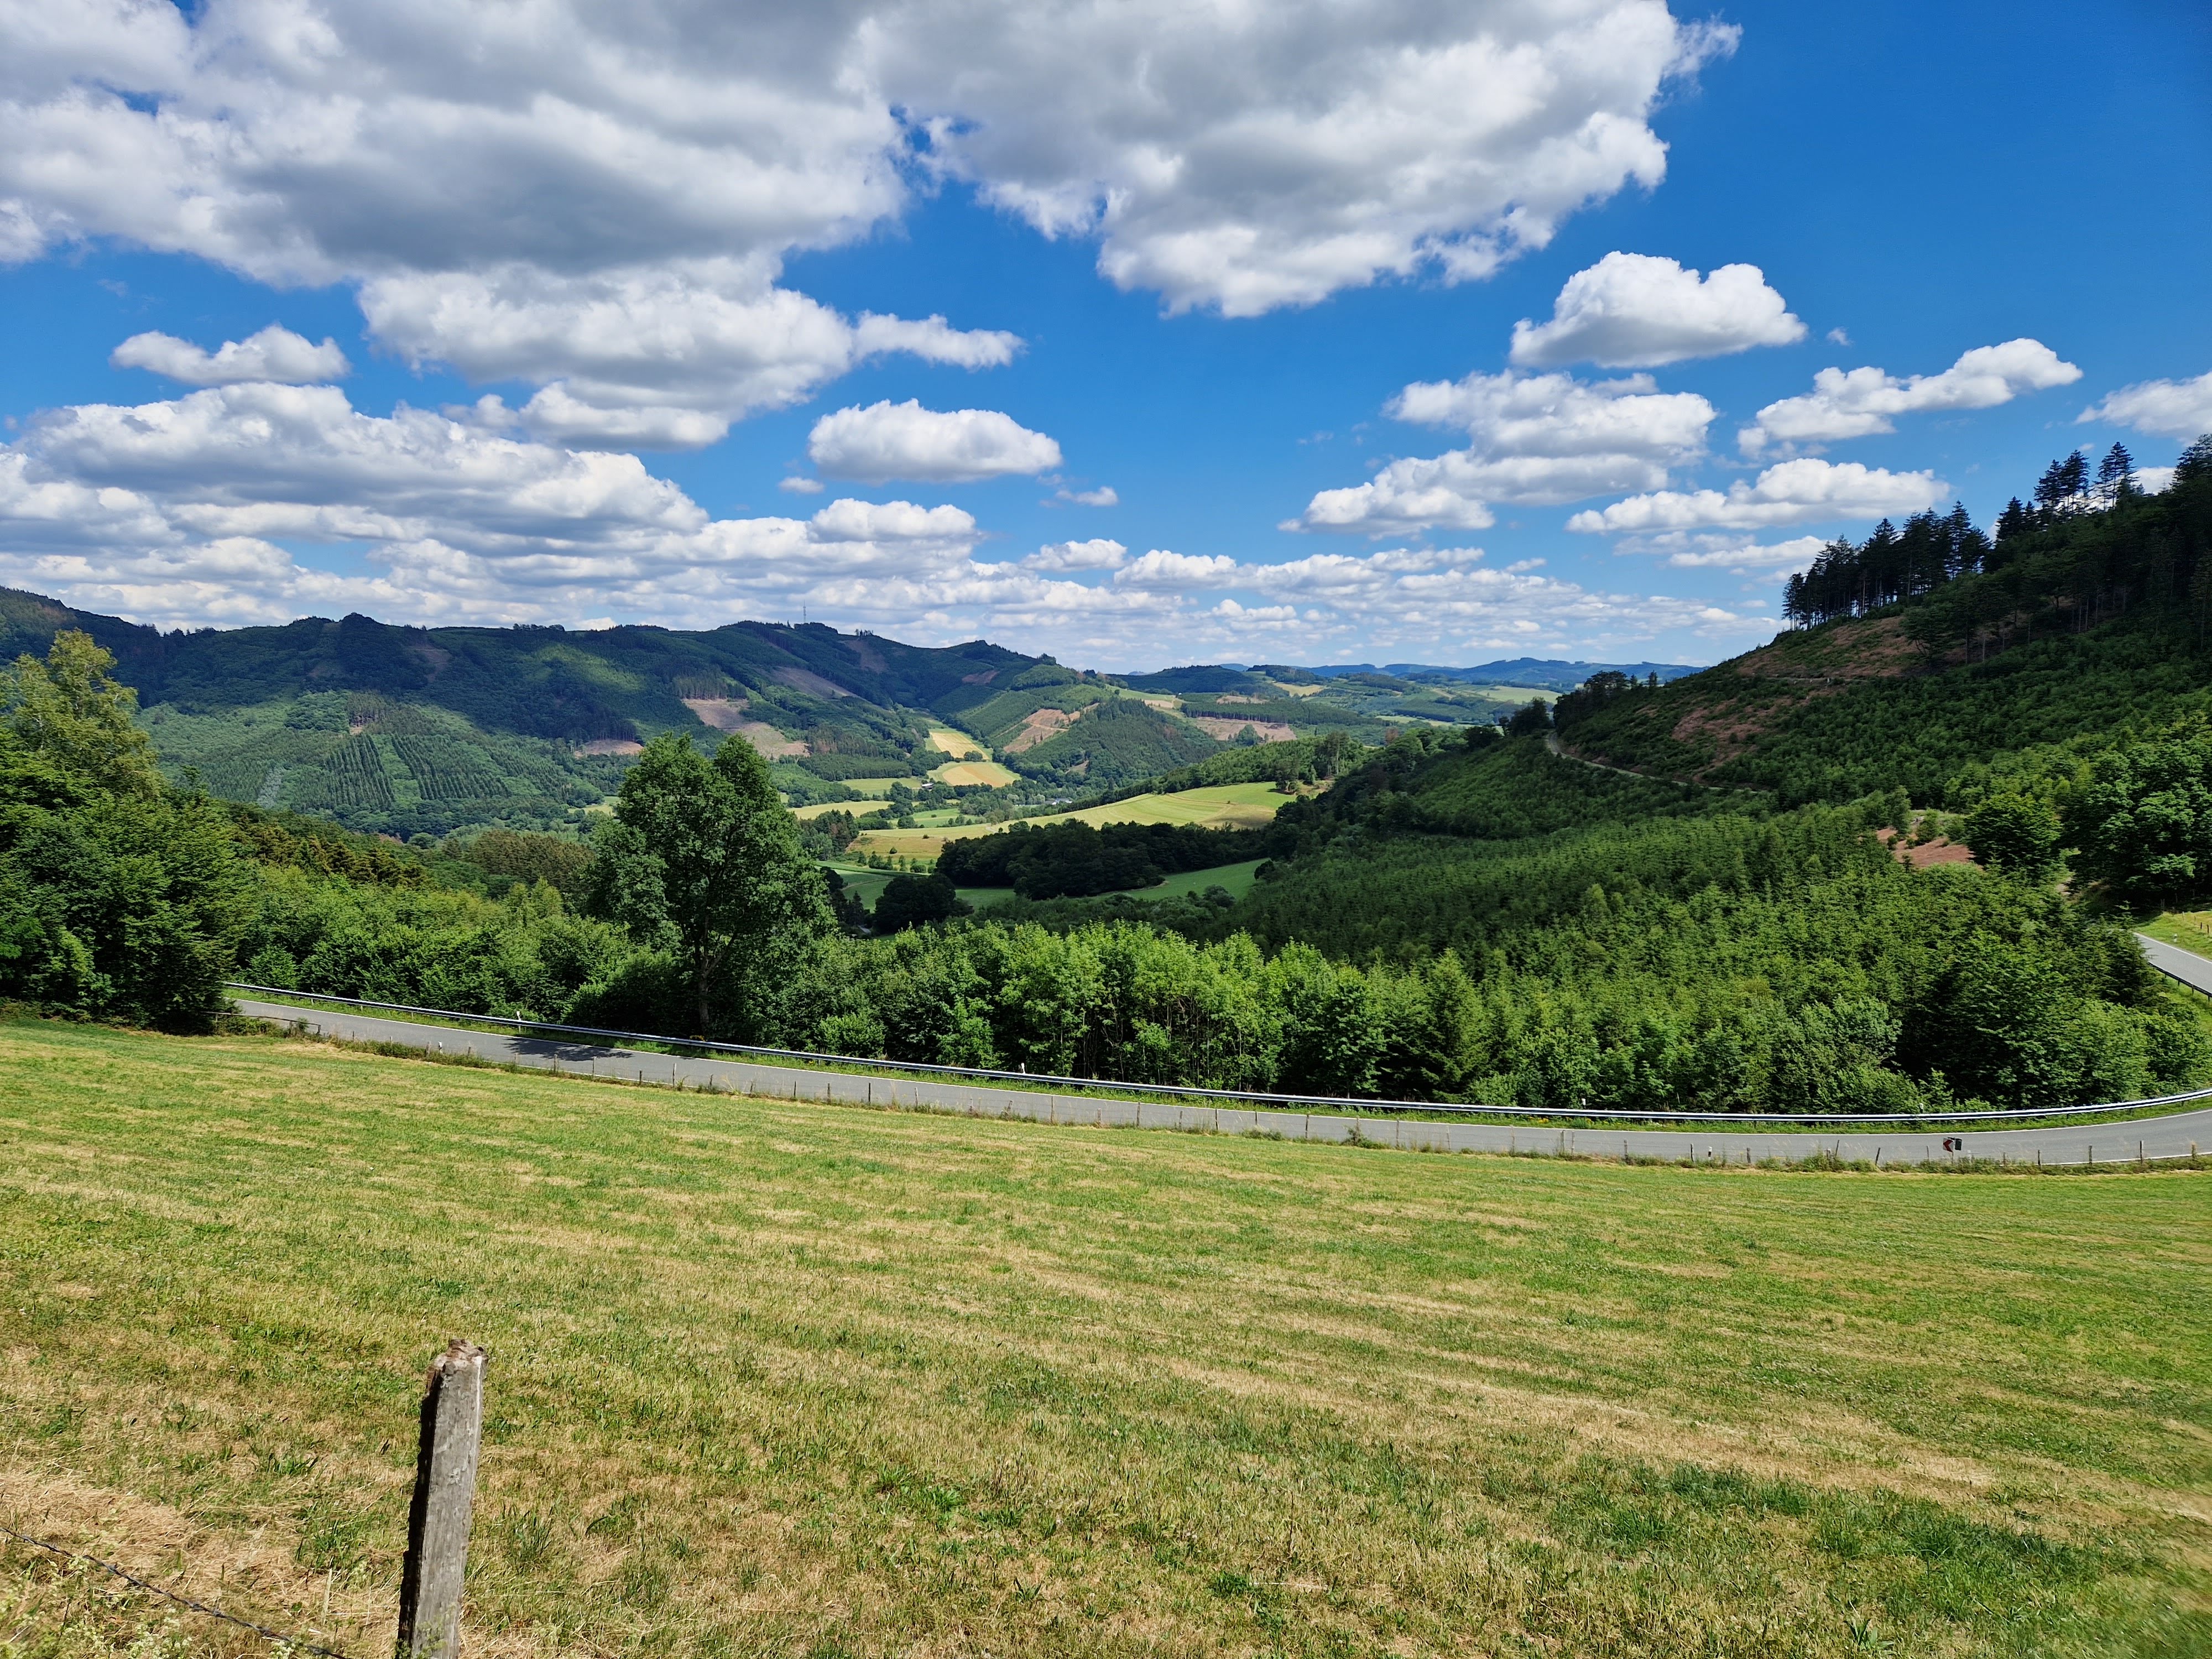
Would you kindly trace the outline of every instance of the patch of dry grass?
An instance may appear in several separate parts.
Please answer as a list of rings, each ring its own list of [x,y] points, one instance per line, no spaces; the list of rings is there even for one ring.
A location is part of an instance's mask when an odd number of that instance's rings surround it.
[[[962,1120],[627,1090],[241,1037],[196,1041],[24,1022],[0,1026],[0,1517],[365,1656],[388,1643],[422,1364],[452,1334],[493,1353],[470,1618],[473,1654],[1791,1654],[2196,1653],[2212,1644],[2204,1589],[2212,1492],[2212,1184],[2191,1174],[2014,1182],[1687,1170],[1465,1158]],[[243,1652],[254,1644],[58,1570],[19,1548],[0,1554],[0,1654]]]

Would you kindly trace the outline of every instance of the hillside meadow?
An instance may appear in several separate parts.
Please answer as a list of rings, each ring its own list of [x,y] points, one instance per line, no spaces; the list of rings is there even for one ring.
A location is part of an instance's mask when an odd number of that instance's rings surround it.
[[[1417,1154],[815,1108],[451,1067],[252,1035],[191,1039],[15,1019],[0,1039],[0,1508],[8,1521],[359,1655],[388,1642],[422,1365],[449,1334],[468,1334],[493,1355],[468,1620],[474,1655],[775,1654],[2187,1655],[2212,1646],[2211,1185],[2189,1173],[2038,1179],[1709,1171]],[[0,1650],[13,1655],[246,1653],[255,1644],[14,1547],[0,1556]]]
[[[1292,799],[1267,781],[1206,786],[1168,793],[1146,793],[1066,812],[1042,814],[1023,820],[1036,827],[1076,821],[1097,826],[1109,823],[1168,823],[1218,829],[1253,829],[1268,824],[1283,805]],[[1006,827],[1000,823],[981,823],[956,827],[909,830],[872,830],[864,832],[854,843],[860,850],[927,860],[937,858],[947,841],[994,834]]]

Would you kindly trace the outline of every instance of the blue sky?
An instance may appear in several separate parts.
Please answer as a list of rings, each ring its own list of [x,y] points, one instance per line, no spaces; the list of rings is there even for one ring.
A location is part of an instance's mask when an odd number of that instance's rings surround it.
[[[1275,6],[943,3],[605,8],[572,0],[497,16],[403,3],[372,21],[292,1],[194,10],[116,0],[70,20],[0,11],[0,580],[173,627],[362,611],[414,622],[823,620],[927,641],[983,635],[1105,668],[1218,659],[1476,661],[1503,654],[1713,661],[1772,632],[1781,580],[1820,539],[1957,497],[1984,522],[2065,448],[2124,441],[2153,469],[2212,420],[2212,222],[2191,200],[2212,167],[2212,20],[2185,4],[2036,5],[1667,8],[1656,0]]]

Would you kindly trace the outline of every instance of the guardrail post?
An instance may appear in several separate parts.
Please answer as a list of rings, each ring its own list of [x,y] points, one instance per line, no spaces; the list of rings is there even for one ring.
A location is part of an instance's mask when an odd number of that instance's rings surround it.
[[[455,1338],[428,1368],[422,1401],[416,1477],[410,1513],[409,1538],[403,1568],[397,1648],[398,1659],[459,1659],[461,1603],[481,1433],[484,1350]]]

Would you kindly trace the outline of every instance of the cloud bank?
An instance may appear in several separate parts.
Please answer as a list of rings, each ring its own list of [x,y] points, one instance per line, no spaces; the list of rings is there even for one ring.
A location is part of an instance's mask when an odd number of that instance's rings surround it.
[[[1569,531],[1589,533],[1616,533],[1715,527],[1755,530],[1796,524],[1906,515],[1932,507],[1948,489],[1929,471],[1899,473],[1853,463],[1833,463],[1808,457],[1770,465],[1753,482],[1736,481],[1724,492],[1708,489],[1690,492],[1661,491],[1632,496],[1603,508],[1576,514],[1567,523]]]
[[[1400,421],[1464,429],[1471,440],[1468,448],[1433,458],[1394,460],[1367,483],[1317,493],[1301,518],[1284,527],[1389,535],[1437,527],[1477,531],[1495,522],[1490,503],[1547,506],[1625,489],[1653,489],[1665,483],[1669,468],[1700,454],[1714,408],[1697,393],[1661,393],[1648,375],[1589,383],[1562,374],[1522,376],[1510,371],[1497,375],[1473,374],[1460,381],[1409,384],[1386,408]]]
[[[863,359],[892,351],[978,368],[1007,362],[1018,342],[936,318],[848,317],[781,283],[790,254],[852,243],[900,214],[920,182],[960,180],[1046,235],[1091,238],[1105,278],[1182,308],[1248,316],[1396,276],[1475,277],[1548,240],[1566,215],[1665,173],[1650,116],[1668,85],[1733,48],[1732,28],[1678,22],[1662,0],[1519,0],[1510,7],[1408,0],[1365,9],[1304,0],[1256,7],[1221,0],[856,0],[818,5],[647,0],[616,9],[578,0],[486,8],[410,0],[339,8],[312,0],[88,0],[65,8],[21,7],[0,69],[0,260],[21,260],[98,238],[202,258],[274,285],[355,283],[373,337],[408,361],[531,386],[521,428],[561,444],[685,448],[714,441],[737,417],[796,403]]]
[[[1600,592],[1518,569],[1493,569],[1478,548],[1325,554],[1277,564],[1156,547],[1136,557],[1110,538],[1049,544],[1018,559],[986,557],[986,538],[970,514],[952,505],[834,499],[810,515],[716,519],[635,456],[547,444],[483,422],[403,407],[386,417],[356,410],[340,388],[252,381],[135,405],[88,404],[52,411],[0,455],[0,581],[164,626],[264,623],[359,610],[403,623],[564,622],[608,614],[689,628],[798,611],[926,642],[1008,635],[1112,665],[1244,652],[1259,641],[1295,653],[1383,643],[1455,649],[1627,643],[1680,629],[1735,640],[1758,625],[1718,607],[1661,597]]]

